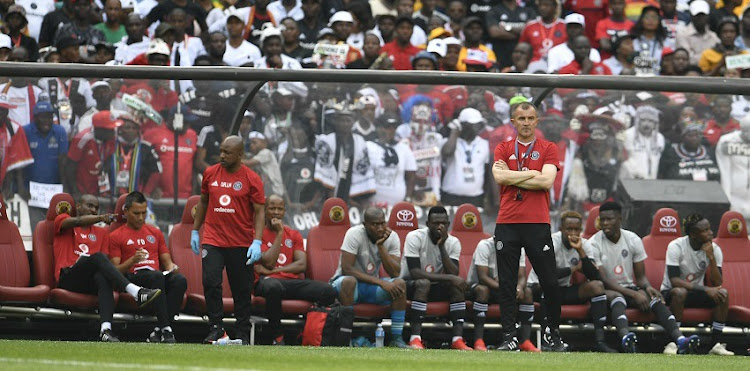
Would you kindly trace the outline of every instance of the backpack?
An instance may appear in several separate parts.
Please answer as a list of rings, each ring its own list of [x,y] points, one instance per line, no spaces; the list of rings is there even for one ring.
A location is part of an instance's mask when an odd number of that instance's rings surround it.
[[[353,308],[350,306],[342,306],[337,303],[329,307],[323,307],[315,306],[308,312],[302,336],[302,345],[309,346],[340,346],[345,347],[350,345],[352,335],[353,317]]]

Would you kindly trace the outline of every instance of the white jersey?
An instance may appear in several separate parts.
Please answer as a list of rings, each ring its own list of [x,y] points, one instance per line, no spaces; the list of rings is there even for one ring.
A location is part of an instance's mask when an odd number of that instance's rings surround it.
[[[267,11],[271,13],[275,21],[280,24],[282,19],[289,17],[292,18],[296,21],[301,21],[304,17],[304,13],[302,9],[302,4],[301,0],[296,0],[296,5],[290,10],[288,12],[280,0],[270,2],[267,6]]]
[[[628,230],[620,229],[621,235],[617,243],[613,243],[605,236],[603,231],[599,231],[590,238],[584,245],[584,249],[587,255],[592,259],[598,267],[602,268],[606,277],[618,283],[623,287],[636,287],[633,266],[636,263],[644,261],[647,257],[642,241],[639,236]]]
[[[364,225],[359,225],[348,229],[341,247],[341,251],[350,253],[356,255],[354,267],[357,270],[373,277],[379,277],[379,270],[382,263],[377,246],[368,236]],[[400,257],[400,240],[397,233],[391,233],[384,243],[384,246],[390,256]],[[342,275],[341,258],[338,267],[331,281]]]
[[[731,204],[731,209],[739,212],[747,218],[750,217],[750,142],[744,141],[741,136],[741,131],[736,131],[722,136],[718,142],[716,148],[716,159],[721,175],[721,185]]]
[[[656,130],[648,137],[643,136],[639,131],[637,125],[624,131],[624,148],[629,158],[623,163],[621,177],[623,179],[656,179],[658,171],[661,155],[665,147],[665,139],[663,135]]]
[[[9,110],[8,115],[9,119],[21,125],[25,125],[31,123],[31,117],[33,110],[33,106],[38,102],[43,91],[38,86],[32,85],[28,85],[21,87],[14,87],[8,83],[0,85],[0,94],[4,94],[10,104],[17,107]]]
[[[709,266],[709,262],[705,252],[702,250],[694,251],[690,244],[688,236],[683,236],[670,242],[667,249],[666,258],[666,264],[663,281],[660,290],[670,290],[672,287],[668,272],[670,266],[679,267],[680,271],[680,278],[691,283],[695,286],[700,287],[704,287],[704,278]],[[714,258],[718,267],[722,267],[723,255],[721,249],[717,244],[713,243]]]
[[[439,201],[440,196],[442,173],[442,166],[441,149],[446,140],[438,133],[430,131],[426,132],[421,137],[412,136],[411,128],[409,124],[402,124],[397,129],[397,138],[401,138],[406,140],[414,155],[417,163],[417,167],[415,191],[433,192]]]
[[[567,248],[564,244],[562,238],[562,232],[559,231],[551,234],[554,248],[556,264],[556,269],[571,268],[579,264],[581,260],[578,252],[572,248]],[[558,278],[558,285],[561,287],[569,287],[571,284],[572,273],[564,277]],[[539,283],[538,277],[533,268],[529,275],[527,282],[528,284]],[[587,240],[582,238],[582,244],[585,244]]]
[[[37,41],[39,40],[39,35],[44,16],[49,13],[55,10],[55,0],[15,0],[15,5],[21,5],[25,10],[28,23],[27,27],[29,32],[29,36],[33,38]]]
[[[425,227],[408,233],[405,240],[404,252],[401,262],[401,272],[399,277],[406,280],[412,279],[406,258],[419,258],[421,269],[428,273],[443,273],[444,268],[440,251],[438,246],[433,242],[429,236],[429,229]],[[445,249],[451,260],[459,261],[460,257],[461,247],[459,240],[450,234],[445,243]]]
[[[223,62],[229,66],[238,67],[251,62],[253,63],[262,57],[260,49],[250,42],[243,40],[242,44],[239,47],[235,48],[230,45],[229,41],[226,42],[226,49],[223,58]]]
[[[138,56],[146,52],[150,43],[150,39],[148,37],[144,36],[141,41],[131,44],[127,44],[128,37],[126,34],[120,42],[113,44],[116,48],[115,53],[115,63],[121,65],[125,65],[129,63]]]
[[[369,155],[370,162],[374,172],[377,191],[370,200],[374,204],[383,207],[392,206],[404,200],[407,190],[405,177],[405,173],[409,171],[417,171],[416,158],[406,143],[400,142],[394,145],[387,145],[383,146],[374,142],[367,142],[367,146]]]
[[[488,267],[488,276],[497,281],[499,278],[497,267],[496,253],[494,237],[490,237],[479,242],[472,257],[472,262],[467,275],[467,281],[470,286],[480,283],[478,275],[477,266]],[[522,247],[519,262],[519,267],[526,267],[525,262],[526,258],[525,251]]]
[[[489,145],[487,140],[477,136],[470,143],[462,138],[457,139],[455,151],[453,156],[445,158],[445,172],[442,183],[442,190],[453,195],[473,197],[484,194],[485,173],[487,165],[490,161]]]

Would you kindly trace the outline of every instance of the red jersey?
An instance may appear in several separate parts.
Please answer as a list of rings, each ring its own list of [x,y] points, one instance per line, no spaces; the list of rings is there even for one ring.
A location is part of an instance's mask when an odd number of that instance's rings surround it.
[[[550,224],[549,209],[550,199],[548,191],[538,190],[527,190],[512,186],[503,186],[500,191],[500,207],[497,220],[497,224],[542,223]],[[520,144],[517,140],[501,143],[494,149],[494,161],[502,160],[507,163],[510,170],[518,170],[519,156],[525,169],[541,171],[544,165],[551,164],[558,168],[559,162],[556,145],[546,140],[537,138],[533,144],[533,148]],[[522,195],[522,201],[515,200],[519,189]],[[518,157],[515,153],[515,144],[518,143]],[[525,155],[529,152],[528,157]]]
[[[174,194],[173,189],[173,175],[175,155],[174,134],[166,125],[161,125],[145,132],[143,140],[149,143],[158,155],[162,165],[162,172],[150,178],[156,181],[145,188],[145,193],[150,194],[154,187],[160,187],[163,192],[163,198],[172,198]],[[179,185],[178,198],[189,198],[192,192],[192,185],[193,163],[195,155],[197,151],[197,136],[194,130],[188,129],[183,133],[178,136],[179,165]]]
[[[118,257],[121,259],[121,263],[135,255],[136,250],[142,248],[148,252],[147,257],[142,261],[133,265],[129,271],[134,274],[137,270],[146,269],[157,271],[161,271],[159,256],[162,254],[169,253],[162,232],[156,227],[145,223],[138,231],[125,224],[111,233],[109,249],[112,258]]]
[[[54,266],[54,274],[56,282],[59,281],[60,269],[73,266],[81,256],[89,256],[99,252],[109,256],[109,233],[104,229],[96,226],[84,227],[76,227],[64,230],[61,229],[62,222],[71,217],[68,213],[64,213],[57,216],[54,221],[54,235],[53,244]]]
[[[301,234],[297,231],[285,225],[283,232],[283,236],[280,248],[280,252],[275,267],[278,268],[291,264],[294,260],[294,251],[300,251],[304,253],[304,244]],[[276,237],[276,233],[268,227],[265,227],[263,233],[261,249],[263,253],[271,248]],[[303,279],[299,274],[283,273],[276,273],[269,276],[270,277],[281,279]],[[260,276],[256,275],[256,283],[258,280]]]
[[[265,204],[264,187],[260,177],[253,171],[245,166],[241,166],[235,173],[231,173],[220,165],[216,164],[205,170],[201,188],[201,194],[207,194],[209,199],[205,216],[204,228],[202,236],[202,243],[218,247],[245,247],[250,246],[254,238],[254,204]]]
[[[395,70],[411,70],[412,68],[411,58],[421,51],[422,49],[416,47],[410,44],[404,48],[400,47],[395,40],[385,44],[381,49],[381,53],[386,52],[393,62],[393,66]]]
[[[592,62],[593,66],[587,75],[612,75],[611,69],[603,63],[599,62]],[[578,75],[582,74],[582,69],[578,62],[574,60],[574,61],[563,67],[558,71],[558,74],[571,74]]]
[[[526,42],[531,44],[533,51],[532,62],[540,59],[547,54],[552,47],[567,41],[567,36],[564,22],[558,18],[551,24],[546,24],[539,18],[528,23],[524,28],[518,42]]]
[[[578,13],[584,16],[586,25],[585,24],[584,34],[591,42],[591,46],[594,48],[598,48],[598,43],[595,39],[596,27],[599,21],[606,18],[609,14],[609,0],[566,0],[564,3],[565,9],[575,13]]]
[[[715,120],[708,121],[704,130],[704,137],[711,147],[716,146],[721,136],[725,134],[730,133],[737,130],[740,130],[740,126],[738,121],[734,119],[730,118],[728,122],[724,126],[720,126]]]
[[[20,169],[32,164],[34,160],[29,148],[27,138],[22,127],[13,121],[8,121],[0,131],[0,185],[4,180],[6,173],[13,170]]]
[[[594,40],[591,40],[591,44],[592,48],[598,48],[600,39],[607,39],[614,40],[616,36],[623,34],[628,33],[633,26],[634,22],[626,18],[621,22],[615,21],[610,18],[606,18],[601,20],[596,24]],[[613,54],[601,52],[601,56],[602,60],[608,58]]]
[[[78,163],[76,174],[76,178],[80,193],[97,195],[101,193],[98,182],[104,160],[114,153],[114,146],[112,141],[104,143],[99,142],[94,136],[93,128],[89,128],[77,134],[72,141],[67,155],[73,161]]]

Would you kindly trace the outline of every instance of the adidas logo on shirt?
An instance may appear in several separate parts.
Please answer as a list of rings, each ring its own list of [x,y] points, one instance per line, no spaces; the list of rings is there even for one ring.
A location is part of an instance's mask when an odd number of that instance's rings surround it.
[[[543,249],[543,251],[549,251],[550,249],[551,248],[547,245],[545,245]]]

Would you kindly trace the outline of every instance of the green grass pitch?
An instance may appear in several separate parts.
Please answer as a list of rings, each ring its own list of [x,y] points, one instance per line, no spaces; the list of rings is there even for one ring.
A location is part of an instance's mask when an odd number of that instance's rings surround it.
[[[750,362],[746,357],[690,356],[667,356],[659,354],[617,354],[571,353],[564,354],[546,353],[541,354],[488,352],[461,352],[449,350],[401,350],[397,349],[284,347],[257,346],[253,347],[186,344],[165,345],[161,344],[131,343],[110,344],[91,342],[71,342],[0,340],[0,370],[183,370],[298,370],[461,370],[536,369],[553,370],[557,369],[574,370],[699,370],[703,369],[728,370],[748,370]]]

